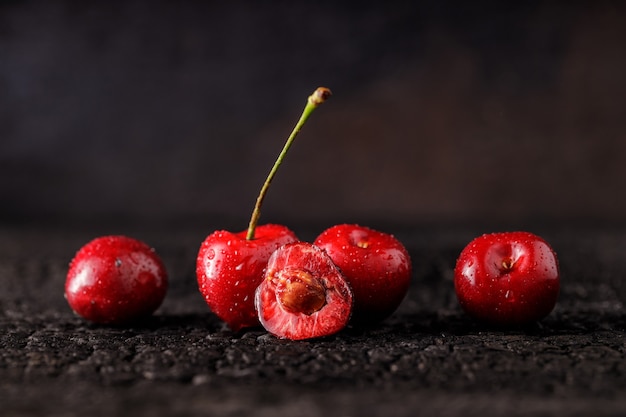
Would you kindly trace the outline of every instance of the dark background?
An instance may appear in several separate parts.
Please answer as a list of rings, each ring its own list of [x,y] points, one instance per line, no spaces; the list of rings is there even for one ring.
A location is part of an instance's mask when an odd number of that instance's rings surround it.
[[[258,190],[309,95],[319,84],[333,89],[334,97],[313,115],[283,165],[268,196],[261,221],[344,221],[391,220],[401,223],[492,220],[515,226],[530,219],[622,223],[626,218],[626,199],[622,187],[626,177],[626,48],[625,7],[605,2],[525,2],[521,5],[442,1],[388,2],[200,2],[134,1],[119,2],[5,1],[0,6],[0,220],[27,222],[62,218],[95,219],[119,217],[151,221],[228,218],[245,229]]]
[[[0,1],[0,401],[3,417],[10,416],[329,416],[622,416],[626,415],[626,315],[626,199],[622,188],[626,180],[626,6],[604,2],[512,2],[390,1],[384,2],[290,1],[49,1]],[[333,223],[358,221],[393,234],[406,245],[413,263],[412,285],[400,308],[386,321],[367,329],[350,327],[328,339],[298,342],[276,339],[260,328],[234,333],[212,314],[198,291],[194,265],[200,243],[214,228],[245,229],[260,186],[311,92],[320,84],[331,88],[335,95],[315,113],[290,152],[268,195],[261,220],[285,223],[307,241]],[[453,270],[458,254],[474,236],[498,228],[533,230],[551,243],[559,257],[562,285],[558,303],[547,319],[523,328],[494,329],[476,322],[462,312],[454,293]],[[120,327],[97,326],[73,314],[62,294],[69,262],[81,245],[104,233],[121,233],[141,239],[157,249],[168,269],[170,286],[164,304],[147,321]]]

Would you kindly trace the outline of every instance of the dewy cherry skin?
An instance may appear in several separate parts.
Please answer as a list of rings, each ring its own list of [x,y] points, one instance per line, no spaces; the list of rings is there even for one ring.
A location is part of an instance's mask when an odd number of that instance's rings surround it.
[[[166,294],[168,283],[167,273],[162,261],[153,249],[141,241],[123,236],[103,236],[95,239],[83,246],[71,261],[65,284],[65,297],[73,311],[87,320],[102,324],[123,324],[150,315],[160,306]]]
[[[277,337],[295,340],[299,340],[324,337],[337,333],[345,327],[350,317],[353,299],[351,289],[342,274],[323,250],[309,243],[299,242],[284,246],[273,253],[268,262],[264,278],[256,291],[256,305],[261,323],[266,330]]]
[[[354,309],[351,321],[353,324],[366,325],[378,322],[386,318],[396,310],[407,294],[410,284],[412,270],[411,259],[406,249],[400,241],[393,236],[370,228],[353,224],[344,224],[331,227],[322,232],[315,240],[314,244],[327,252],[329,256],[345,276],[354,293]]]
[[[199,288],[212,312],[227,323],[232,330],[237,331],[246,327],[259,326],[258,316],[254,307],[254,293],[262,278],[264,270],[271,255],[275,250],[284,245],[298,240],[295,234],[285,226],[277,225],[261,225],[256,228],[255,239],[246,239],[247,231],[236,233],[225,231],[216,231],[207,237],[200,248],[197,260],[197,276]]]
[[[526,232],[505,232],[482,235],[470,242],[462,251],[457,261],[454,273],[454,282],[456,294],[460,304],[467,314],[480,321],[501,326],[530,324],[547,316],[553,309],[557,301],[560,284],[560,275],[557,257],[554,251],[546,241],[539,236]]]
[[[202,244],[199,250],[196,263],[196,272],[199,289],[210,309],[234,331],[238,331],[242,328],[260,326],[259,320],[254,304],[254,292],[263,279],[263,273],[270,255],[281,246],[299,240],[292,231],[281,225],[263,225],[257,226],[263,201],[270,185],[287,152],[304,124],[314,110],[331,96],[330,89],[320,87],[310,95],[300,118],[290,135],[262,187],[256,202],[247,230],[237,233],[220,230],[209,235]]]

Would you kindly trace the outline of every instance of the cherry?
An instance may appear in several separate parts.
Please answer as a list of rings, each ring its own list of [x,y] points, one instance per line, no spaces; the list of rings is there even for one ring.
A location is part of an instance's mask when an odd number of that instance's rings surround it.
[[[307,104],[266,179],[257,198],[247,230],[237,233],[220,230],[214,232],[205,239],[199,250],[196,263],[196,272],[199,289],[212,312],[225,322],[233,330],[238,332],[241,328],[259,326],[259,322],[254,303],[254,292],[263,279],[263,271],[271,254],[278,248],[288,243],[299,241],[296,235],[283,225],[265,225],[257,226],[263,201],[274,177],[286,154],[300,130],[315,109],[331,96],[331,92],[327,88],[319,87],[308,98]]]
[[[410,256],[401,242],[393,236],[370,228],[353,224],[343,224],[331,227],[322,232],[315,240],[314,244],[325,250],[334,263],[344,274],[354,293],[354,308],[351,322],[357,324],[369,324],[381,321],[391,315],[398,307],[407,294],[410,283],[412,269]]]
[[[153,249],[141,241],[124,236],[103,236],[90,241],[80,249],[70,263],[65,285],[65,297],[73,311],[84,318],[93,322],[103,324],[122,324],[152,314],[161,304],[165,297],[168,285],[167,273],[162,261]]]
[[[246,239],[247,231],[236,233],[225,231],[216,231],[207,237],[200,248],[197,260],[197,275],[199,288],[211,310],[235,331],[248,327],[259,326],[258,316],[254,306],[254,293],[261,281],[268,259],[275,250],[284,245],[298,240],[295,234],[285,226],[268,224],[256,227],[255,240]]]
[[[554,251],[544,239],[531,233],[519,231],[487,234],[478,237],[470,242],[463,250],[458,258],[454,272],[455,291],[460,304],[469,315],[479,320],[495,325],[522,325],[534,322],[547,316],[555,306],[559,292],[560,276],[557,257]]]
[[[345,327],[349,320],[351,312],[353,297],[351,289],[342,274],[325,252],[314,245],[304,242],[298,242],[283,246],[275,251],[269,259],[264,278],[256,292],[255,301],[260,321],[266,330],[277,337],[295,340],[299,340],[323,337],[337,333]]]

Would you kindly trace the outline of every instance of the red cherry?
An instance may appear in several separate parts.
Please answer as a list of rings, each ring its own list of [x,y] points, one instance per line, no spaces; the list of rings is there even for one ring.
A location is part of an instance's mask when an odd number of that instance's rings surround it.
[[[314,244],[325,250],[335,264],[344,274],[354,293],[354,308],[352,322],[366,324],[383,320],[394,312],[407,294],[410,283],[412,266],[410,257],[405,247],[394,236],[362,226],[351,224],[344,224],[334,226],[324,231],[315,239]]]
[[[310,96],[299,120],[288,138],[267,177],[257,198],[247,231],[237,233],[232,233],[225,231],[217,231],[208,236],[201,245],[196,262],[196,272],[199,288],[211,310],[234,330],[237,331],[245,327],[252,327],[260,324],[254,308],[254,292],[262,280],[263,271],[272,252],[281,246],[298,240],[293,232],[283,226],[277,225],[257,226],[263,201],[273,179],[286,154],[300,130],[313,111],[331,95],[330,89],[319,87]]]
[[[226,231],[217,231],[208,236],[202,244],[198,254],[196,270],[199,288],[206,302],[212,311],[235,331],[248,327],[252,327],[260,325],[254,304],[254,292],[263,279],[263,272],[272,253],[281,246],[298,240],[294,233],[285,226],[277,225],[263,225],[256,228],[255,239],[251,240],[246,239],[246,231],[238,233],[233,233]]]
[[[350,317],[353,297],[349,286],[341,273],[323,250],[309,243],[300,242],[284,246],[273,253],[268,262],[265,277],[256,292],[255,301],[261,323],[267,331],[278,337],[296,340],[324,337],[337,333],[345,327]]]
[[[65,296],[72,310],[87,320],[103,324],[122,324],[152,314],[161,304],[166,294],[168,283],[167,273],[163,263],[155,251],[143,242],[124,236],[103,236],[95,239],[83,246],[71,261],[65,284]]]
[[[528,232],[506,232],[481,235],[469,243],[462,251],[457,261],[454,273],[455,290],[461,306],[472,317],[492,324],[503,325],[519,325],[526,324],[542,319],[552,311],[556,303],[559,291],[560,277],[556,254],[546,241],[540,237]]]

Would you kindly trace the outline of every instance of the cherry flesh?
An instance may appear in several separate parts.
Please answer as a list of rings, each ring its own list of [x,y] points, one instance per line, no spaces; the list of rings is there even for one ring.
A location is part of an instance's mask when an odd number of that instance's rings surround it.
[[[150,315],[160,306],[165,297],[168,285],[168,278],[164,264],[154,250],[141,241],[124,236],[104,236],[95,239],[83,246],[71,261],[67,275],[65,286],[65,298],[74,312],[92,322],[103,324],[122,324]]]
[[[465,247],[458,258],[454,272],[455,291],[461,307],[471,316],[481,321],[498,325],[522,325],[532,323],[545,317],[552,311],[557,301],[560,284],[560,275],[557,257],[554,251],[544,239],[531,233],[522,231],[486,234],[476,238]]]
[[[266,330],[277,337],[295,340],[300,340],[324,337],[337,333],[347,325],[351,314],[353,298],[351,289],[342,274],[323,250],[309,243],[299,242],[281,247],[273,253],[268,262],[264,279],[257,289],[255,300],[260,321]]]
[[[407,294],[410,283],[412,270],[411,259],[404,245],[392,235],[366,227],[353,224],[344,224],[334,226],[324,231],[315,239],[314,244],[325,251],[345,276],[354,293],[354,305],[352,323],[359,324],[370,324],[383,320],[392,314],[399,306]]]

